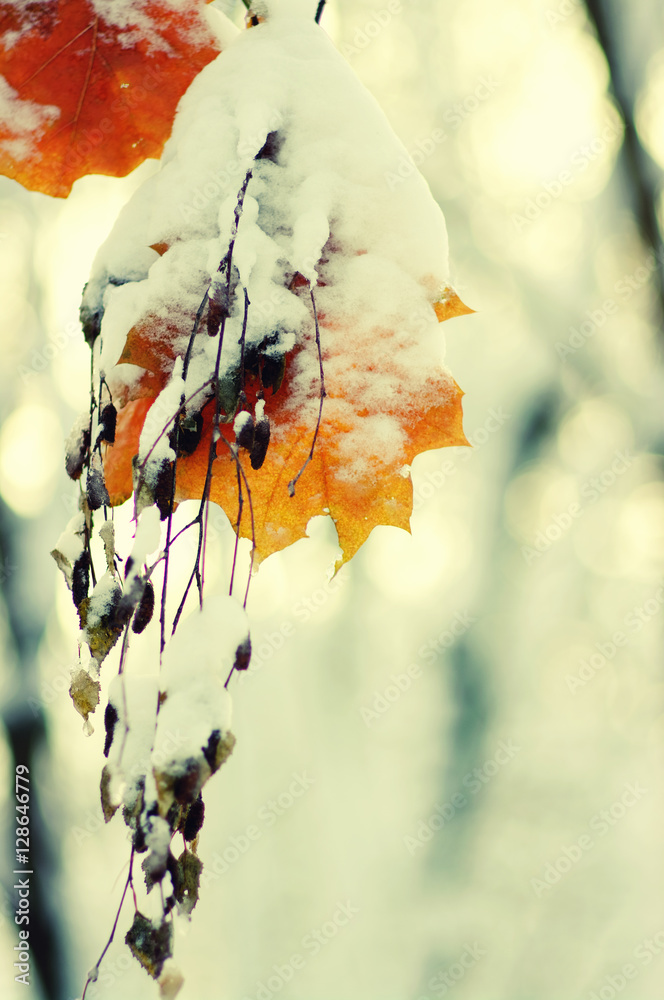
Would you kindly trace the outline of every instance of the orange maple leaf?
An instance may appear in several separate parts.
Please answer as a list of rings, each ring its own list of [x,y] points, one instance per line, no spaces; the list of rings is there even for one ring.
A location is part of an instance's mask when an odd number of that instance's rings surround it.
[[[392,525],[408,530],[412,504],[412,482],[404,470],[420,452],[449,446],[469,445],[462,428],[461,391],[447,370],[432,371],[415,398],[377,400],[375,410],[358,413],[352,396],[352,374],[360,367],[367,372],[380,368],[379,375],[399,375],[398,359],[380,352],[381,330],[374,331],[375,357],[359,357],[353,350],[353,332],[336,329],[322,318],[319,324],[326,393],[314,454],[293,492],[288,486],[307,460],[317,423],[311,412],[305,414],[292,397],[292,371],[300,351],[317,351],[313,340],[288,356],[285,379],[277,392],[266,392],[265,411],[273,430],[265,461],[258,470],[242,462],[253,506],[253,526],[248,515],[240,523],[240,535],[254,540],[259,560],[305,536],[307,524],[314,515],[329,514],[335,522],[344,562],[352,557],[377,524]],[[147,415],[172,366],[174,331],[154,317],[131,330],[120,363],[137,363],[147,370],[118,414],[115,445],[107,447],[104,460],[105,477],[112,504],[122,503],[133,494],[132,459],[139,451],[139,439]],[[192,455],[181,455],[177,462],[175,500],[200,499],[204,490],[215,406],[212,400],[202,409],[203,425],[200,443]],[[208,498],[220,505],[234,524],[238,513],[237,475],[231,449],[235,439],[232,423],[223,423],[220,430],[227,444],[218,443]],[[353,456],[346,445],[347,435],[359,415],[368,435],[377,433],[371,418],[395,417],[403,429],[403,446],[385,456],[379,433],[374,447],[362,460],[361,467],[353,469]],[[451,289],[433,306],[441,321],[472,312]],[[254,408],[261,382],[249,374],[244,385],[248,409]]]
[[[143,0],[127,20],[124,5],[117,3],[115,24],[112,3],[96,9],[94,0],[36,0],[22,4],[0,2],[0,96],[4,112],[0,120],[0,171],[28,188],[59,197],[67,197],[76,178],[92,173],[124,177],[148,157],[159,157],[170,133],[178,100],[201,69],[219,54],[219,45],[205,19],[202,0],[184,0],[176,7],[163,0]]]

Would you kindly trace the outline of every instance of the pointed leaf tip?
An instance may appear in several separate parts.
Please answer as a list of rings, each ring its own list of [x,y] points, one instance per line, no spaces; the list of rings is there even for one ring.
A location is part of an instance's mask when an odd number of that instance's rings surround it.
[[[433,306],[439,322],[443,322],[449,319],[464,315],[474,314],[475,310],[465,305],[456,292],[452,289],[448,287],[444,292],[440,300],[434,303]]]

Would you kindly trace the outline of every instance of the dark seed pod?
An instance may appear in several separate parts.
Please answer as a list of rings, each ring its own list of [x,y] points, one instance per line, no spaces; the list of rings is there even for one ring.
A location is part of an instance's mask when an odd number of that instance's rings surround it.
[[[260,356],[258,348],[254,345],[249,345],[245,347],[244,358],[244,368],[245,376],[248,375],[258,378],[260,371]]]
[[[78,608],[83,600],[88,596],[89,591],[90,573],[90,563],[89,554],[86,549],[75,562],[72,571],[72,595],[74,604]]]
[[[109,403],[104,408],[101,414],[100,421],[100,431],[98,440],[111,444],[115,442],[116,425],[117,417],[117,410],[113,404]]]
[[[205,808],[201,794],[198,797],[191,805],[188,811],[184,827],[183,834],[186,841],[190,842],[194,840],[203,825]]]
[[[264,415],[255,423],[254,434],[254,443],[250,453],[250,459],[252,468],[256,470],[260,469],[265,459],[270,439],[270,426],[269,419]]]
[[[119,717],[114,705],[110,701],[106,707],[104,717],[104,723],[106,736],[103,751],[105,757],[108,757],[111,748],[114,735],[115,726],[118,721]]]
[[[148,580],[146,584],[132,623],[132,631],[136,634],[142,633],[149,623],[153,615],[155,602],[155,596],[153,584]]]
[[[265,358],[261,375],[261,381],[264,388],[271,388],[274,395],[278,391],[281,386],[285,374],[286,362],[285,356],[276,356],[268,355]]]
[[[111,621],[112,627],[121,632],[127,624],[131,617],[135,606],[135,601],[132,601],[131,593],[126,591],[122,595],[115,609],[113,617]]]
[[[175,799],[180,805],[189,805],[195,800],[202,784],[200,759],[192,758],[188,758],[184,763],[183,773],[177,775],[174,780],[173,785],[173,791]]]
[[[221,284],[215,282],[211,287],[208,299],[207,331],[209,336],[213,337],[218,334],[222,321],[230,316],[230,305],[228,291],[225,285]]]
[[[267,135],[264,145],[255,157],[256,160],[265,159],[277,162],[277,158],[283,144],[283,138],[276,130]]]
[[[154,495],[154,501],[159,510],[161,520],[165,520],[172,513],[173,507],[173,491],[175,467],[173,462],[164,462],[161,466],[158,473]]]
[[[203,754],[207,763],[213,771],[215,770],[217,749],[221,740],[221,731],[217,729],[212,731],[207,744],[203,749]]]
[[[87,287],[87,283],[83,291],[84,299],[79,311],[79,315],[85,340],[91,349],[100,333],[103,310],[99,308],[91,308],[85,304],[85,294]]]
[[[248,638],[237,648],[234,668],[239,671],[248,669],[252,650],[250,637],[246,637]]]
[[[91,468],[88,473],[86,492],[89,509],[94,511],[104,506],[110,505],[110,498],[105,483],[103,474],[100,468]]]
[[[177,451],[178,457],[192,455],[195,451],[201,439],[203,424],[203,419],[202,414],[198,413],[188,416],[181,415],[179,423],[178,448]]]

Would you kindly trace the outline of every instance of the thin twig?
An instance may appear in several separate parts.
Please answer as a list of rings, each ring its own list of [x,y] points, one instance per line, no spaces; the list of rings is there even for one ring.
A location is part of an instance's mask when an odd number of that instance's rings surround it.
[[[168,576],[170,561],[171,536],[173,515],[175,500],[177,465],[177,440],[179,436],[179,423],[178,425],[175,452],[176,457],[173,463],[171,487],[171,494],[169,500],[166,543],[164,553],[164,574],[160,606],[160,663],[164,653],[165,643],[166,609]],[[183,401],[180,408],[184,406]]]
[[[235,531],[236,535],[228,595],[232,596],[239,543],[239,538],[243,508],[242,484],[240,471],[241,467],[237,450],[230,449],[235,458],[238,490],[238,514]],[[248,321],[248,313],[250,303],[246,287],[244,293],[244,313],[242,330],[240,340],[241,353],[240,372],[240,382],[243,398],[244,394],[245,373],[244,371],[246,332]]]
[[[320,375],[320,397],[318,417],[311,447],[310,452],[299,472],[288,484],[289,495],[293,497],[295,493],[295,487],[299,479],[312,459],[314,454],[315,447],[321,423],[323,404],[326,394],[320,337],[318,317],[313,289],[310,286],[310,294],[312,305],[315,325],[316,341],[318,355]]]
[[[132,845],[129,867],[129,871],[110,936],[97,962],[91,972],[98,972],[99,967],[105,956],[114,938],[128,888],[131,884],[133,892],[133,871],[134,848]],[[81,1000],[85,1000],[85,998],[88,987],[93,980],[89,972],[82,993]]]

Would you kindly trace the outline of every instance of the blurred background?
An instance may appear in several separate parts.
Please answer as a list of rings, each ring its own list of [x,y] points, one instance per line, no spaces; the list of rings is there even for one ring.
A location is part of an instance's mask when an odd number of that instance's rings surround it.
[[[330,583],[337,539],[328,519],[311,522],[311,536],[263,563],[249,597],[254,653],[250,675],[232,687],[238,746],[208,787],[200,851],[207,873],[192,921],[178,920],[175,960],[186,978],[180,1000],[423,1000],[452,994],[458,1000],[660,1000],[664,978],[663,738],[662,615],[664,588],[662,173],[664,166],[664,8],[658,0],[464,0],[329,0],[321,22],[382,106],[446,212],[455,286],[477,314],[446,323],[447,363],[465,392],[465,428],[474,448],[430,452],[415,460],[412,534],[379,527],[352,562]],[[131,178],[82,178],[64,203],[0,180],[0,281],[3,364],[0,368],[0,688],[3,707],[0,766],[10,780],[16,759],[32,765],[35,888],[34,985],[28,990],[13,981],[13,790],[3,790],[3,885],[0,897],[1,988],[3,997],[74,998],[108,938],[126,874],[128,832],[118,819],[104,827],[98,797],[104,726],[87,738],[66,691],[77,652],[76,612],[49,553],[76,507],[76,490],[63,474],[63,437],[88,399],[89,356],[77,323],[78,300],[94,254],[130,193],[156,166],[147,162]],[[126,909],[91,997],[141,999],[158,993],[122,943],[131,916]],[[207,565],[226,568],[231,535],[220,516]]]

